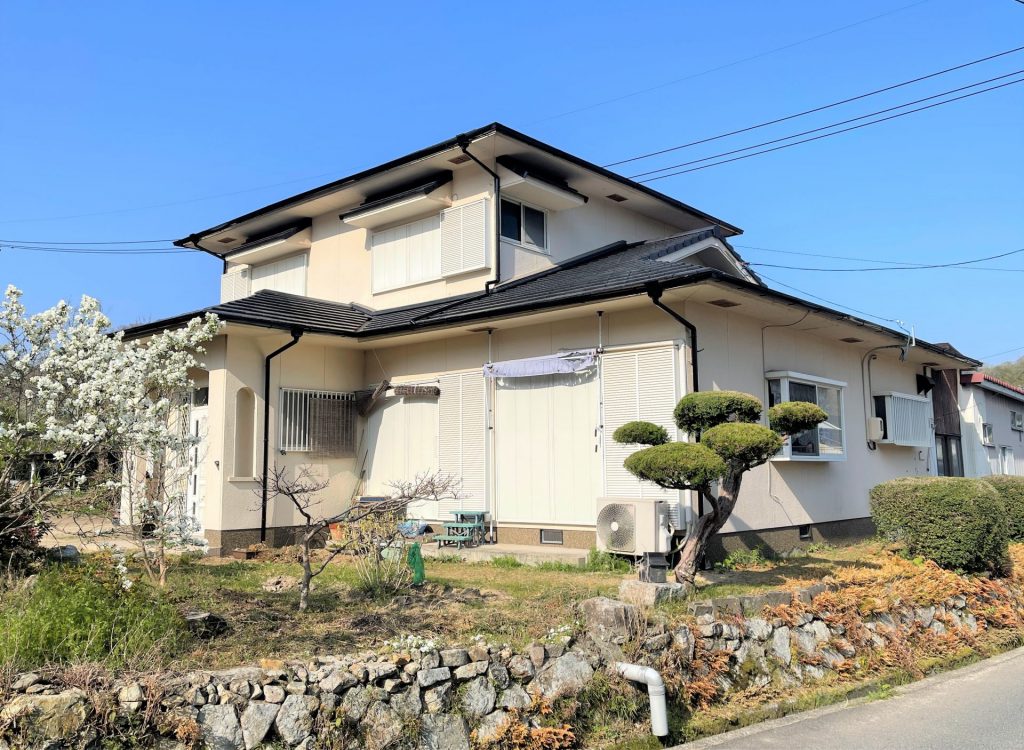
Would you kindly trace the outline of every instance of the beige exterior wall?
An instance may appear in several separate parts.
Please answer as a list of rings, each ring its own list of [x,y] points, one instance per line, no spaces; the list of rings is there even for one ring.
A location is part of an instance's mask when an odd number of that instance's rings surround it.
[[[371,231],[343,223],[336,210],[313,219],[311,247],[308,251],[305,291],[307,296],[342,302],[352,302],[378,309],[414,304],[482,290],[486,282],[494,277],[493,241],[494,233],[494,205],[492,199],[489,208],[488,252],[489,268],[374,294],[371,282]],[[619,240],[632,241],[665,237],[677,232],[679,228],[643,216],[624,207],[609,204],[605,201],[592,201],[580,207],[547,213],[548,253],[538,252],[512,242],[502,242],[501,272],[504,280],[540,271],[574,256]],[[481,169],[472,163],[456,170],[452,185],[452,206],[464,205],[484,198],[493,199],[493,180]]]
[[[210,374],[210,424],[206,466],[207,476],[203,523],[204,529],[210,531],[259,528],[260,522],[259,486],[253,477],[234,477],[236,416],[235,399],[240,389],[249,388],[255,395],[255,417],[253,421],[253,472],[258,475],[262,466],[263,395],[263,369],[265,356],[290,340],[289,336],[279,333],[263,335],[231,335],[218,337],[207,356]],[[354,458],[311,461],[303,452],[283,455],[277,450],[278,400],[280,387],[352,392],[362,385],[363,352],[311,337],[272,360],[271,374],[272,380],[270,422],[271,465],[282,465],[291,472],[312,465],[318,476],[327,476],[332,480],[320,511],[325,514],[340,511],[348,502],[354,489],[357,471]],[[271,500],[268,510],[268,527],[300,525],[302,519],[286,499]]]
[[[786,370],[847,382],[843,395],[845,418],[846,461],[771,461],[746,475],[737,508],[723,532],[783,527],[869,516],[868,489],[880,482],[905,475],[927,475],[932,461],[930,450],[880,444],[873,452],[866,447],[866,419],[861,362],[865,349],[789,328],[769,327],[763,331],[764,344],[762,365],[762,322],[737,313],[705,305],[688,305],[684,313],[699,329],[701,389],[741,390],[767,400],[764,371]],[[895,350],[882,350],[872,366],[872,390],[916,393],[917,366],[899,362]],[[792,320],[797,321],[802,313],[796,308]]]

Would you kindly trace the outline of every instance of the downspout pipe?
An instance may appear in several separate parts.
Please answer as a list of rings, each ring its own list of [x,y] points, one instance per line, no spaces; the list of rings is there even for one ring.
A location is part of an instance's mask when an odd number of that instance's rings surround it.
[[[685,328],[689,334],[691,355],[692,392],[700,391],[699,380],[699,356],[697,330],[695,325],[677,312],[663,303],[661,299],[664,290],[660,283],[650,281],[645,287],[647,294],[655,306],[662,310]],[[704,499],[702,493],[697,493],[697,516],[704,516]]]
[[[297,344],[305,332],[300,328],[294,328],[290,333],[292,337],[290,341],[267,355],[264,362],[263,424],[262,469],[262,487],[260,529],[260,543],[265,542],[267,534],[267,518],[269,467],[270,421],[271,375],[271,362],[276,357]]]
[[[500,220],[501,214],[501,181],[499,175],[468,150],[472,140],[466,135],[457,137],[457,144],[462,152],[493,178],[493,188],[495,205],[494,212],[494,279],[487,281],[485,285],[485,292],[489,293],[501,278],[500,268],[501,236]]]
[[[681,315],[660,301],[664,290],[659,283],[653,282],[645,285],[647,294],[655,306],[662,310],[679,323],[687,330],[690,338],[692,383],[692,392],[700,391],[699,382],[699,372],[697,334],[696,326]]]
[[[666,738],[669,734],[666,700],[666,692],[664,682],[658,671],[652,668],[636,664],[621,662],[616,662],[613,666],[616,672],[624,678],[633,682],[644,683],[647,687],[650,706],[650,717],[652,734],[660,739]]]
[[[192,248],[217,258],[222,261],[222,274],[227,273],[228,262],[226,258],[221,254],[203,247],[199,244],[199,240],[195,235],[191,235],[183,241],[180,241],[180,246],[184,247],[191,245]]]

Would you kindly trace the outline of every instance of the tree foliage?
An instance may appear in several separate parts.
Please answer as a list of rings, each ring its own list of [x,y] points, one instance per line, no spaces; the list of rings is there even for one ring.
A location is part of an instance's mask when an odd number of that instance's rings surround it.
[[[999,494],[1006,508],[1007,530],[1010,540],[1017,542],[1024,542],[1024,477],[1016,476],[994,475],[985,477],[985,481],[992,485]]]
[[[771,429],[757,423],[762,413],[762,402],[754,396],[736,391],[712,391],[689,394],[678,402],[673,414],[676,426],[693,436],[699,436],[699,442],[663,442],[656,425],[642,422],[629,423],[615,431],[614,439],[621,443],[651,445],[625,458],[624,467],[634,475],[666,489],[696,490],[710,507],[712,512],[700,516],[688,533],[681,547],[675,578],[683,583],[693,585],[698,560],[713,535],[725,524],[735,506],[744,472],[769,460],[784,444],[784,435],[795,434],[814,427],[827,419],[826,412],[812,404],[793,402],[771,409]]]
[[[729,421],[746,422],[754,422],[759,419],[762,411],[762,405],[760,400],[748,394],[734,391],[708,391],[689,394],[680,400],[674,411],[674,421],[679,428],[691,434],[699,433],[718,425]]]
[[[1024,387],[1024,355],[1019,359],[984,368],[985,373],[1010,383],[1019,387]]]
[[[639,478],[654,483],[663,488],[680,490],[701,487],[709,485],[724,475],[727,468],[725,463],[716,453],[699,443],[672,442],[646,448],[631,455],[623,462],[626,469]]]
[[[668,442],[669,436],[667,430],[663,427],[653,423],[642,421],[632,421],[621,426],[614,431],[613,438],[616,442],[624,444],[660,445]]]

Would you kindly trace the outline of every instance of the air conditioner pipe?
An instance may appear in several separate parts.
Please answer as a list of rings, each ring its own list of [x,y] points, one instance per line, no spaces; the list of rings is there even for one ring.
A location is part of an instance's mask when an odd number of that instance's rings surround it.
[[[668,736],[668,724],[665,686],[662,678],[658,672],[653,668],[631,663],[617,662],[612,667],[625,679],[635,682],[643,683],[647,686],[650,706],[651,733],[658,738],[664,738]]]
[[[265,357],[264,368],[263,448],[262,459],[262,486],[260,532],[260,542],[266,542],[267,528],[268,485],[269,475],[269,443],[270,421],[271,369],[271,361],[280,354],[297,344],[305,332],[300,328],[294,328],[290,333],[292,340],[269,354]]]

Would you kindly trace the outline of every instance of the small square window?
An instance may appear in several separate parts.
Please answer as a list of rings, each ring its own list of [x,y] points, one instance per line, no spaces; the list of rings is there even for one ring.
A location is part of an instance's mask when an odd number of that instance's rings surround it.
[[[806,524],[798,526],[799,538],[801,540],[810,540],[812,535],[811,534],[811,528],[810,524]]]
[[[546,222],[546,215],[544,211],[509,200],[501,199],[501,237],[540,249],[547,249]]]
[[[196,387],[192,393],[192,406],[199,407],[207,406],[209,399],[209,387]]]
[[[548,544],[563,545],[563,531],[558,529],[540,529],[540,540],[541,544]]]

